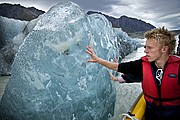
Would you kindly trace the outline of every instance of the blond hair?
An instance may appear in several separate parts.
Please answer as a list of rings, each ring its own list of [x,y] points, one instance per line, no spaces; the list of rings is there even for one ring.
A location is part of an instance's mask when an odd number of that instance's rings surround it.
[[[148,39],[153,39],[158,42],[162,44],[162,46],[168,46],[169,50],[168,48],[168,54],[173,54],[176,46],[176,41],[175,36],[174,34],[163,27],[161,28],[156,28],[146,32],[145,34],[145,38]]]

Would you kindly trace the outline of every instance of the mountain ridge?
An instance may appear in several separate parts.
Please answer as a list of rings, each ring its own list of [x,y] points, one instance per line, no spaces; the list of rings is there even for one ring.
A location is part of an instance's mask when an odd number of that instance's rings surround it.
[[[90,11],[87,12],[88,15],[93,14],[95,13],[104,15],[112,24],[113,27],[117,27],[122,29],[124,31],[128,33],[137,32],[144,32],[154,28],[157,28],[149,23],[147,23],[144,21],[140,20],[136,18],[134,18],[128,17],[124,15],[119,17],[120,18],[115,18],[111,16],[109,16],[100,12]]]
[[[6,17],[8,18],[12,18],[22,20],[29,21],[36,18],[40,15],[46,12],[44,12],[44,11],[36,9],[35,7],[30,7],[26,8],[26,7],[19,5],[21,4],[15,4],[3,3],[1,4],[0,5],[0,16]]]

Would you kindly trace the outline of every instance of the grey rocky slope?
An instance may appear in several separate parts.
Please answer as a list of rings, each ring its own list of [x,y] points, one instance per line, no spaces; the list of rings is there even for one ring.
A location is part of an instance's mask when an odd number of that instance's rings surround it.
[[[0,4],[0,16],[7,17],[7,18],[11,18],[20,20],[29,21],[36,18],[40,15],[45,13],[44,11],[36,9],[37,8],[31,7],[27,8],[23,6],[19,5],[21,4],[15,4],[4,3]]]

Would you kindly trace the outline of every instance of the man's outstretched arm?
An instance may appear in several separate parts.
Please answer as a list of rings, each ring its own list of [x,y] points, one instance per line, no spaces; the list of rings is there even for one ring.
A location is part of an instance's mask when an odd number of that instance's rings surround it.
[[[86,51],[91,57],[93,59],[87,60],[87,62],[91,62],[98,63],[106,67],[115,71],[119,70],[118,69],[118,63],[114,62],[111,62],[98,57],[94,52],[94,51],[90,46],[86,46],[87,50]]]

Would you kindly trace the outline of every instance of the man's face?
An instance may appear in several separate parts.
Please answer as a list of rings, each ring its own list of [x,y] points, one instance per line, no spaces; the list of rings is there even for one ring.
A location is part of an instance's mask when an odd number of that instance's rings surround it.
[[[149,40],[146,40],[145,48],[144,52],[146,53],[146,56],[149,62],[155,61],[161,58],[162,54],[161,50],[162,48],[160,44],[161,43],[159,43],[152,39],[147,39]]]

